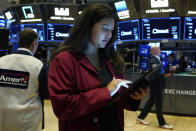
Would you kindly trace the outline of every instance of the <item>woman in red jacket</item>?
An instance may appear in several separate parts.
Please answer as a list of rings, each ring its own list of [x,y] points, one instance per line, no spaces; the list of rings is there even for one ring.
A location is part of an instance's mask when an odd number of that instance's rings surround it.
[[[134,110],[138,108],[141,98],[146,92],[146,90],[140,88],[140,93],[138,92],[133,93],[126,97],[112,104],[108,105],[113,96],[117,95],[125,89],[122,87],[118,90],[117,85],[122,82],[124,78],[123,71],[124,64],[122,59],[115,51],[113,45],[115,39],[117,27],[116,26],[117,18],[113,9],[107,5],[99,4],[92,4],[83,10],[75,22],[73,27],[70,32],[70,37],[64,42],[62,46],[53,53],[52,61],[49,73],[48,81],[50,97],[55,115],[59,118],[59,130],[62,131],[124,131],[124,115],[123,109]]]

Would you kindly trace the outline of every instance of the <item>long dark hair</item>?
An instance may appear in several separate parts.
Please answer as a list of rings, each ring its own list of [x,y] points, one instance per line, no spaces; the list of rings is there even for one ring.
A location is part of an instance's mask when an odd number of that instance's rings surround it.
[[[65,41],[63,43],[58,49],[54,51],[52,55],[52,59],[61,52],[63,51],[67,51],[71,52],[75,54],[84,54],[84,52],[87,48],[88,44],[89,39],[90,41],[92,27],[98,22],[106,18],[114,18],[115,22],[115,26],[113,31],[112,32],[112,36],[110,40],[104,49],[99,49],[101,55],[108,58],[110,60],[114,63],[114,65],[118,72],[122,72],[124,68],[124,62],[122,58],[115,50],[113,45],[116,38],[117,30],[117,16],[114,10],[110,6],[102,4],[97,4],[94,4],[87,6],[77,18],[75,21],[74,25],[70,31],[70,37]]]

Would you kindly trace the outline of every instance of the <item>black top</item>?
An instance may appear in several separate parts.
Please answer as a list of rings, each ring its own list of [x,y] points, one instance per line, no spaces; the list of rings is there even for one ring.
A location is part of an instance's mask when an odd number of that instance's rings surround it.
[[[118,107],[116,102],[108,106],[106,106],[101,109],[100,122],[100,127],[99,131],[118,131],[122,130],[120,124],[120,122],[118,116]],[[108,70],[103,62],[102,66],[102,70],[97,70],[98,75],[100,79],[102,86],[102,87],[106,87],[111,80],[113,79],[111,75],[108,71]]]

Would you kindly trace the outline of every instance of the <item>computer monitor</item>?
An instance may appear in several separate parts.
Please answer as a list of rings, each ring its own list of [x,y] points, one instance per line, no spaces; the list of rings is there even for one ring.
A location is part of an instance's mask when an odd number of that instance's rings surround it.
[[[142,57],[139,61],[139,69],[144,70],[142,71],[147,71],[148,70],[149,60],[147,59],[142,59]]]
[[[168,64],[167,60],[165,59],[163,60],[162,61],[163,67],[166,68]]]
[[[175,40],[179,40],[180,38],[180,24],[181,18],[179,17],[168,17],[166,18],[148,18],[142,19],[142,39],[145,40],[159,40],[166,39]]]
[[[138,55],[141,56],[148,56],[146,57],[150,56],[150,51],[151,47],[147,45],[142,45],[142,43],[139,47],[139,50]]]
[[[20,24],[20,29],[21,31],[25,29],[26,28],[30,28],[36,32],[38,33],[39,37],[39,41],[45,41],[45,37],[44,24],[40,23],[35,23],[33,24]]]
[[[162,60],[166,60],[167,58],[167,53],[165,52],[161,52],[160,55],[162,59]]]
[[[129,41],[140,40],[140,34],[139,25],[139,21],[137,18],[136,20],[132,20],[120,22],[117,23],[118,27],[118,33],[117,40],[120,41]]]
[[[11,25],[9,28],[9,41],[12,42],[18,42],[19,38],[19,34],[20,30],[19,29],[19,25]]]
[[[68,36],[69,38],[69,32],[73,25],[74,24],[60,24],[48,23],[47,26],[47,41],[54,41],[52,42],[58,41],[62,41],[66,39]]]
[[[183,39],[186,40],[196,40],[196,17],[185,17],[184,26],[184,30]]]
[[[0,27],[6,28],[4,27],[6,27],[6,23],[5,19],[1,19],[0,17]]]

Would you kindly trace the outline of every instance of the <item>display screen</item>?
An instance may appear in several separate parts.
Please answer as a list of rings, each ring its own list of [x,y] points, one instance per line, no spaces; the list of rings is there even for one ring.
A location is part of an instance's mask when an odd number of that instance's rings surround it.
[[[196,40],[196,17],[185,17],[184,28],[184,32],[183,39],[188,40]]]
[[[120,2],[116,2],[114,3],[115,7],[116,10],[118,15],[119,19],[125,19],[130,18],[129,11],[127,8],[126,2],[124,1],[118,1]]]
[[[165,59],[163,60],[162,61],[163,67],[166,68],[168,64],[167,60]]]
[[[150,56],[150,51],[151,47],[147,45],[140,45],[138,55],[141,56]]]
[[[3,13],[5,17],[6,23],[6,27],[9,28],[9,26],[16,24],[19,24],[18,20],[18,16],[16,11],[15,8],[16,7],[9,7],[11,8],[7,8],[7,9],[3,11]]]
[[[40,24],[36,23],[38,24],[22,24],[20,25],[20,29],[21,31],[25,29],[26,28],[30,28],[36,32],[38,33],[39,37],[39,41],[45,41],[44,25],[45,24]]]
[[[61,4],[63,5],[57,4],[48,4],[46,5],[47,9],[46,7],[47,11],[47,22],[50,23],[63,23],[61,22],[68,24],[73,24],[74,21],[78,14],[78,6],[76,5],[67,5]]]
[[[21,23],[32,22],[30,23],[35,22],[42,22],[42,13],[39,5],[25,5],[21,6],[17,6],[16,9],[16,10],[18,14],[18,18],[19,17]]]
[[[142,39],[145,40],[153,40],[170,39],[176,40],[180,39],[180,17],[170,17],[166,18],[152,18],[142,19]]]
[[[11,25],[9,28],[9,41],[12,42],[18,42],[19,36],[19,31],[20,33],[19,26],[20,25]]]
[[[161,52],[160,55],[162,59],[163,60],[167,59],[167,53],[165,52]]]
[[[183,5],[181,1],[183,0],[140,0],[140,10],[141,8],[140,13],[142,18],[150,18],[154,17],[152,18],[163,17],[172,17],[181,16],[182,14],[181,15],[181,11],[180,9],[182,8],[181,5],[186,6],[187,5]],[[186,3],[188,3],[187,1]],[[183,7],[185,8],[187,7]]]
[[[139,62],[139,69],[144,70],[142,71],[147,71],[148,70],[148,66],[149,62],[148,59],[140,59]]]
[[[5,27],[6,26],[5,19],[0,19],[0,27]]]
[[[47,23],[47,41],[61,41],[65,40],[65,38],[69,37],[69,32],[73,25],[74,24],[53,24],[49,23],[48,25]]]
[[[118,22],[118,34],[117,38],[118,36],[117,40],[120,41],[127,41],[138,40],[140,39],[139,35],[140,37],[139,26],[139,21],[138,19],[136,20],[131,20],[122,22]]]

